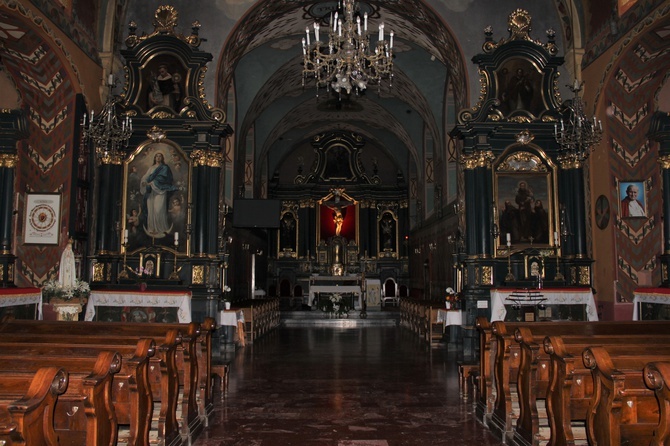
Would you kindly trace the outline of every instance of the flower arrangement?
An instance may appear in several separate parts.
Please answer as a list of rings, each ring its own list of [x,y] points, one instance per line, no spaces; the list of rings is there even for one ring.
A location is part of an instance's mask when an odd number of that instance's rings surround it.
[[[74,299],[79,299],[79,300],[87,298],[90,294],[90,287],[87,282],[76,279],[73,286],[64,286],[57,280],[49,280],[42,285],[42,295],[45,302],[49,302],[54,299],[60,299],[68,301]]]
[[[339,293],[332,293],[328,299],[324,299],[319,301],[319,305],[321,310],[331,315],[335,315],[340,317],[346,315],[348,316],[349,308],[346,301],[343,296]]]
[[[459,310],[461,304],[460,300],[460,296],[450,287],[446,288],[445,301],[445,305],[447,310]]]

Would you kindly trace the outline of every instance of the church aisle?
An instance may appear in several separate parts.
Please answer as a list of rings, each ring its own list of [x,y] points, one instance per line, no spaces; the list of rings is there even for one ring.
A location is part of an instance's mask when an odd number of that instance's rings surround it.
[[[456,359],[447,354],[444,348],[430,349],[408,331],[392,327],[373,327],[352,328],[312,327],[305,328],[281,327],[246,348],[238,349],[231,365],[229,387],[222,401],[217,398],[215,414],[210,427],[199,437],[193,446],[242,445],[246,446],[321,445],[391,446],[410,445],[475,445],[484,446],[501,444],[476,420],[472,403],[463,401],[459,393]]]

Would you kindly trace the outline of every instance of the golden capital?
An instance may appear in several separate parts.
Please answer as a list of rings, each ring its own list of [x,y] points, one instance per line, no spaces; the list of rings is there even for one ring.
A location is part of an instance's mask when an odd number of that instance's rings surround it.
[[[100,164],[107,165],[105,164],[122,165],[123,162],[122,155],[118,153],[106,152],[105,153],[101,153],[99,160],[100,160]]]
[[[659,156],[658,162],[660,165],[662,169],[670,169],[670,155],[665,155],[660,157]]]
[[[561,169],[565,170],[574,169],[578,169],[582,167],[582,160],[577,157],[578,156],[572,155],[567,155],[563,156],[559,156],[558,159]]]
[[[191,154],[191,158],[193,162],[194,167],[206,166],[220,168],[223,164],[223,156],[220,152],[207,150],[203,149],[196,149]]]
[[[476,151],[469,155],[463,155],[461,158],[461,163],[465,169],[474,169],[480,167],[490,168],[492,163],[495,158],[491,150]]]
[[[0,167],[8,168],[12,168],[16,167],[18,160],[18,155],[14,154],[0,154]]]

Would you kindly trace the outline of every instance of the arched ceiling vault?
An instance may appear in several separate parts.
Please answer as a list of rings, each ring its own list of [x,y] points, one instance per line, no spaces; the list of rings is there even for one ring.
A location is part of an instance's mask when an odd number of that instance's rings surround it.
[[[315,134],[324,129],[349,129],[365,135],[366,139],[382,147],[407,178],[411,176],[421,179],[424,172],[413,170],[424,165],[424,158],[433,156],[424,154],[424,136],[428,135],[433,144],[430,150],[436,152],[446,145],[447,122],[447,92],[453,84],[453,107],[465,107],[467,88],[465,62],[454,36],[442,19],[431,7],[419,0],[396,2],[368,1],[362,6],[372,12],[369,16],[370,29],[374,29],[383,21],[387,33],[392,30],[395,34],[394,76],[391,88],[386,82],[379,91],[376,85],[369,86],[362,96],[342,101],[322,88],[318,101],[313,83],[302,86],[302,58],[301,41],[307,27],[315,21],[315,4],[321,12],[337,6],[337,1],[307,1],[268,0],[259,2],[246,13],[228,37],[220,55],[217,76],[217,103],[226,105],[226,99],[235,100],[236,144],[239,160],[249,144],[247,137],[253,128],[255,153],[256,179],[277,169],[277,163],[298,146],[308,143]],[[232,90],[235,98],[226,98]],[[259,166],[265,166],[265,172],[260,172]]]

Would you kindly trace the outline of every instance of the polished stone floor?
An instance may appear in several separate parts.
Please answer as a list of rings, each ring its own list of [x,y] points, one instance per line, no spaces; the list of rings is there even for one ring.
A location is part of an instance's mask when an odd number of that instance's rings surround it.
[[[455,356],[442,348],[430,348],[404,328],[369,326],[352,328],[322,327],[280,327],[246,348],[238,348],[231,359],[230,379],[227,391],[217,403],[213,422],[198,438],[193,446],[236,445],[252,446],[299,445],[375,446],[426,445],[470,445],[487,446],[500,444],[476,418],[472,401],[460,396]]]

